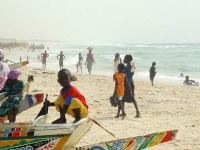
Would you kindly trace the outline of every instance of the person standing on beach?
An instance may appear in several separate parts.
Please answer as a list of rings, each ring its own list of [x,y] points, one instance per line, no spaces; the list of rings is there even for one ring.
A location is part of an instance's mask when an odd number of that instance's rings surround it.
[[[59,63],[60,69],[63,69],[63,60],[66,58],[64,54],[63,56],[62,50],[59,55],[56,57],[59,59]]]
[[[82,72],[82,64],[83,58],[81,54],[82,53],[79,53],[78,62],[76,66],[77,68],[77,72],[79,72],[79,67],[81,70],[81,74]]]
[[[90,75],[91,75],[91,73],[93,62],[95,65],[95,61],[93,56],[92,51],[93,48],[89,47],[87,48],[89,51],[88,55],[87,53],[87,58],[86,59],[85,66],[87,63],[87,68]]]
[[[124,106],[124,102],[126,102],[133,103],[135,107],[136,111],[136,116],[135,116],[136,118],[140,117],[140,114],[137,103],[134,96],[135,94],[134,92],[135,88],[133,78],[134,72],[132,71],[132,67],[131,63],[133,59],[132,55],[125,55],[124,60],[125,65],[126,63],[125,69],[125,73],[127,77],[129,85],[126,84],[125,85],[125,89],[124,96],[122,100],[123,104],[123,108]],[[129,89],[128,87],[130,86],[131,89],[133,94],[131,96],[129,91],[128,89]]]
[[[117,73],[118,71],[118,66],[121,62],[120,54],[118,53],[115,54],[114,63],[114,73]]]
[[[151,85],[154,86],[153,81],[156,74],[156,69],[155,65],[156,67],[156,62],[153,62],[151,67],[150,68],[149,72],[150,74]]]
[[[125,67],[124,64],[120,63],[118,66],[118,73],[114,73],[113,78],[113,79],[115,82],[115,86],[114,95],[115,93],[119,101],[117,115],[114,117],[119,118],[119,114],[121,110],[122,112],[122,118],[123,120],[126,116],[126,112],[125,114],[124,108],[122,102],[122,97],[123,99],[125,89],[124,86],[125,82],[128,86],[128,81],[126,75],[125,73],[124,75],[124,71]],[[132,94],[130,87],[129,85],[129,90],[131,93]]]
[[[7,79],[7,76],[10,71],[8,64],[7,64],[3,62],[4,60],[4,50],[0,48],[0,90],[3,88],[5,83]]]
[[[43,69],[46,69],[46,60],[48,56],[49,58],[49,56],[46,51],[45,52],[41,54],[42,66]]]

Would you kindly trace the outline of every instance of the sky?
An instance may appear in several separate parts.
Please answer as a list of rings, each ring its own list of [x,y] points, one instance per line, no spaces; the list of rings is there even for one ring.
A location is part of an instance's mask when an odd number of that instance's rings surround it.
[[[147,43],[200,43],[200,0],[0,0],[0,38],[15,38],[21,40],[41,40],[64,41],[70,44],[112,44]]]

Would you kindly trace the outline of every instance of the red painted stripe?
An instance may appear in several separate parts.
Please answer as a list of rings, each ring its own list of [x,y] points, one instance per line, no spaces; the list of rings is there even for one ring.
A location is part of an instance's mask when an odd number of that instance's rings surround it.
[[[162,139],[160,143],[162,143],[172,140],[172,139],[174,136],[174,135],[171,131],[167,131],[167,132],[164,138]]]
[[[21,128],[15,128],[15,129],[12,133],[12,137],[19,137],[21,135],[20,131],[24,129]]]

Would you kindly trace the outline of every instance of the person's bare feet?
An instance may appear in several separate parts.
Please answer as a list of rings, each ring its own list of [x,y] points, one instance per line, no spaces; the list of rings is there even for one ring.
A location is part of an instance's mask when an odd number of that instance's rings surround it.
[[[78,123],[76,122],[80,121],[80,119],[76,119],[72,122],[74,123]]]
[[[123,120],[126,116],[126,114],[123,114],[122,119]]]
[[[140,118],[141,117],[139,112],[138,112],[135,117],[136,118]]]
[[[116,116],[115,117],[115,118],[119,118],[119,115],[118,115]]]
[[[66,123],[66,119],[59,118],[55,120],[51,123],[53,124],[57,124]]]

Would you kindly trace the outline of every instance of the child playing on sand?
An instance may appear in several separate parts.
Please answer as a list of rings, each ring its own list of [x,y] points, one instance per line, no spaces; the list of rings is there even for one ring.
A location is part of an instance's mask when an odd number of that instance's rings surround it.
[[[126,81],[128,85],[128,81],[126,75],[123,73],[125,68],[124,64],[120,63],[118,66],[118,73],[116,73],[113,75],[113,79],[115,82],[115,87],[114,94],[116,94],[118,98],[119,102],[118,107],[118,111],[116,117],[117,118],[119,118],[120,109],[122,112],[122,119],[124,119],[126,115],[126,114],[123,107],[122,101],[123,95],[124,97],[124,93],[125,87],[124,89],[124,84]]]
[[[8,97],[2,104],[1,108],[0,109],[0,116],[3,117],[7,115],[8,117],[9,122],[15,122],[16,120],[16,116],[18,112],[19,105],[19,101],[21,101],[23,96],[22,97],[23,93],[24,86],[23,81],[19,80],[18,79],[21,73],[18,70],[14,69],[12,71],[11,69],[8,75],[8,78],[3,88],[0,92],[0,93],[5,92],[7,92],[6,97]]]
[[[156,70],[155,65],[156,67],[156,62],[153,62],[151,67],[150,68],[150,72],[149,70],[150,74],[150,78],[152,86],[154,85],[153,82],[154,78],[156,74]]]
[[[61,112],[60,113],[60,118],[59,118],[52,122],[54,124],[62,123],[66,123],[66,119],[65,114],[68,114],[75,118],[74,123],[78,122],[81,119],[88,116],[88,106],[86,103],[85,97],[73,86],[70,84],[71,80],[71,74],[69,70],[67,69],[61,69],[58,73],[58,83],[63,87],[60,92],[60,95],[55,102],[50,102],[48,99],[47,104],[49,106],[56,106],[57,111]]]
[[[137,103],[134,96],[135,92],[134,93],[135,88],[133,78],[134,73],[132,68],[134,67],[131,64],[131,63],[133,59],[132,55],[125,55],[124,60],[125,65],[126,63],[125,70],[125,74],[127,75],[128,83],[129,84],[125,84],[125,90],[123,100],[122,98],[123,105],[124,107],[124,102],[129,102],[130,104],[130,102],[134,104],[136,111],[136,116],[135,116],[136,118],[140,117],[140,113],[138,108]],[[130,87],[132,94],[130,94],[129,90],[129,86]]]
[[[190,80],[188,75],[187,77],[186,75],[185,79],[186,80],[182,83],[186,85],[199,86],[198,82],[193,81],[195,80]]]

